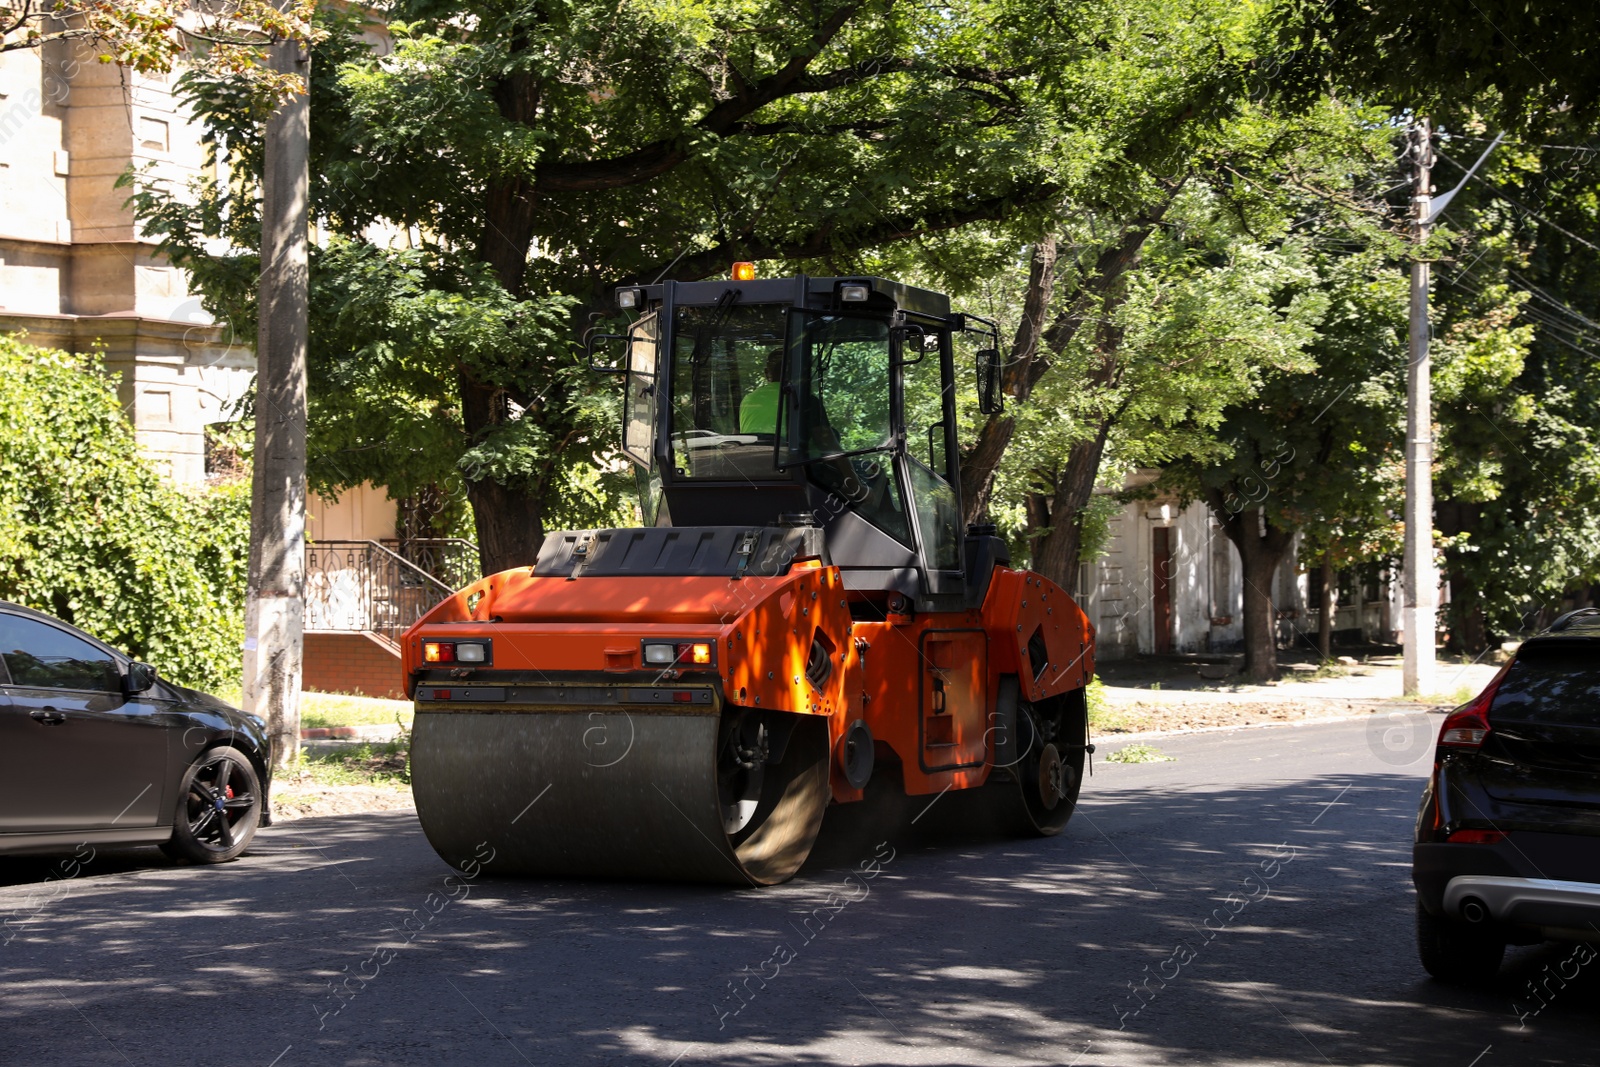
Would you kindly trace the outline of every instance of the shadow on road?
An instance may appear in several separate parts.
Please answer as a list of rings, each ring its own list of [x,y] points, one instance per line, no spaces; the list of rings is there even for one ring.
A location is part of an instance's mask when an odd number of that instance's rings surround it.
[[[924,814],[929,797],[833,819],[818,855],[794,883],[762,892],[675,885],[450,879],[408,812],[308,820],[263,831],[247,860],[218,868],[176,868],[150,849],[109,856],[33,911],[43,860],[0,864],[0,915],[13,918],[0,951],[0,1062],[173,1062],[171,1048],[204,1048],[225,1024],[229,1045],[257,1063],[424,1064],[1003,1064],[1592,1064],[1600,965],[1588,964],[1563,988],[1548,984],[1539,1014],[1527,990],[1569,961],[1570,948],[1515,949],[1497,986],[1476,992],[1439,986],[1421,972],[1412,945],[1408,838],[1418,790],[1415,776],[1360,773],[1265,785],[1175,789],[1096,779],[1066,833],[1052,840],[1006,841],[941,830],[947,796]]]

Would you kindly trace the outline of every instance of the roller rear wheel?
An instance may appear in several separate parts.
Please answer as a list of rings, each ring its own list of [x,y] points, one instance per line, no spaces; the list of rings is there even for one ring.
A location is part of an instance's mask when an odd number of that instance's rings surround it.
[[[1011,826],[1022,834],[1045,836],[1057,835],[1070,821],[1080,794],[1088,744],[1086,700],[1084,690],[1075,690],[1036,705],[1019,699],[1016,717],[1019,755],[1009,774],[1011,781],[998,781],[987,787],[1011,794],[1001,805],[1009,809]]]

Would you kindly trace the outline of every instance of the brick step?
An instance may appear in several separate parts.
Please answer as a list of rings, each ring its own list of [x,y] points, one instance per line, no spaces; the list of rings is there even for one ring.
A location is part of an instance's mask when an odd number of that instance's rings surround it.
[[[348,693],[393,699],[404,699],[402,668],[398,647],[381,636],[367,631],[307,631],[304,635],[303,689],[333,693]]]

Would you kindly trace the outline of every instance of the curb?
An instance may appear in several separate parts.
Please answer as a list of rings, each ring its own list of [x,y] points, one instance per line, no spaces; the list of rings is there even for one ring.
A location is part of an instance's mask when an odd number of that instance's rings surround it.
[[[1449,709],[1432,705],[1396,703],[1384,707],[1372,707],[1363,713],[1334,715],[1326,717],[1309,717],[1296,720],[1239,723],[1211,726],[1185,727],[1128,733],[1094,733],[1091,740],[1097,745],[1141,741],[1159,738],[1228,731],[1319,725],[1368,720],[1375,713],[1382,710],[1423,713],[1444,715]]]
[[[396,739],[400,734],[400,727],[390,724],[380,725],[323,727],[315,728],[301,728],[300,733],[301,740],[326,740],[330,739],[351,740],[388,741]]]

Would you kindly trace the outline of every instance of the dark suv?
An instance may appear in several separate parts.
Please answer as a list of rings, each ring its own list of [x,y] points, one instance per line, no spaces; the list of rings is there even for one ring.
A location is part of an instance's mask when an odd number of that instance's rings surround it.
[[[1486,980],[1498,970],[1507,945],[1556,940],[1600,940],[1600,610],[1587,608],[1562,616],[1546,631],[1522,643],[1514,657],[1477,698],[1453,711],[1442,724],[1432,776],[1424,793],[1416,827],[1413,876],[1417,891],[1418,946],[1423,966],[1438,979],[1457,982]]]

